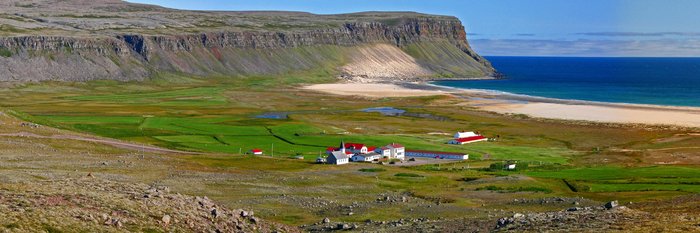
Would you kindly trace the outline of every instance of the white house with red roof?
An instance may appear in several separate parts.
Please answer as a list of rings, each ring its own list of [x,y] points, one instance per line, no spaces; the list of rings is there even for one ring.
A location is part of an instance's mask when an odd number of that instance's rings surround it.
[[[458,132],[454,135],[454,139],[450,140],[447,144],[452,144],[461,145],[476,142],[485,141],[489,140],[487,138],[477,133],[473,132]]]
[[[368,147],[364,144],[358,143],[345,143],[341,141],[341,145],[338,147],[328,147],[326,151],[326,153],[330,155],[332,152],[337,151],[344,150],[348,155],[359,154],[367,154],[373,152],[377,148],[375,147]]]
[[[397,159],[404,160],[405,158],[405,148],[403,145],[396,143],[392,143],[390,144],[385,146],[377,149],[375,151],[383,156],[392,159]]]

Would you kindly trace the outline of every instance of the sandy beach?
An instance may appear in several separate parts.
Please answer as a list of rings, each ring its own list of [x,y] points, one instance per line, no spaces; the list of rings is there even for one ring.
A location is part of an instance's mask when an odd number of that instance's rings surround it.
[[[378,98],[389,97],[405,97],[428,96],[447,94],[451,94],[448,92],[437,90],[428,90],[413,88],[408,88],[394,84],[372,83],[335,83],[333,84],[319,84],[303,87],[304,89],[323,92],[338,95],[359,96]]]
[[[598,122],[664,125],[671,125],[700,128],[700,108],[690,107],[681,107],[608,103],[555,99],[515,95],[475,90],[468,90],[435,86],[421,83],[403,83],[399,84],[377,83],[336,83],[332,84],[320,84],[303,87],[305,89],[340,95],[364,96],[372,98],[393,97],[407,97],[441,95],[454,95],[464,99],[464,105],[473,106],[483,110],[506,114],[525,114],[531,117],[557,119],[594,121]]]

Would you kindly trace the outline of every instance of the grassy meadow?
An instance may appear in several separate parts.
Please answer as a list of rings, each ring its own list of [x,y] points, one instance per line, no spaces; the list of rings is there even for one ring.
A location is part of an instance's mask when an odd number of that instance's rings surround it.
[[[399,218],[403,216],[432,216],[459,217],[468,214],[479,215],[474,208],[516,209],[521,208],[551,208],[539,206],[510,206],[503,204],[514,198],[535,198],[559,196],[582,196],[599,201],[614,199],[635,201],[700,192],[700,170],[692,160],[680,160],[671,165],[662,165],[679,153],[690,157],[698,151],[688,148],[697,137],[681,136],[693,131],[685,129],[651,129],[610,125],[542,120],[494,114],[459,105],[462,99],[448,96],[370,99],[358,97],[343,97],[311,92],[295,88],[306,83],[333,82],[331,72],[317,70],[270,77],[192,77],[175,74],[163,74],[145,82],[31,83],[0,90],[0,105],[9,113],[24,120],[62,129],[187,151],[203,152],[197,155],[177,156],[177,168],[183,171],[162,181],[177,190],[196,195],[203,193],[215,199],[235,206],[242,203],[258,210],[266,218],[292,224],[312,223],[322,216],[330,216],[347,221]],[[353,164],[342,166],[317,165],[312,162],[327,146],[336,146],[341,140],[379,146],[394,142],[403,144],[409,149],[470,153],[470,160],[444,164],[408,167]],[[303,200],[323,195],[350,202],[376,199],[379,193],[407,193],[427,203],[404,206],[380,205],[360,210],[353,216],[341,215],[324,208],[307,211],[301,206],[276,199],[281,192]],[[500,141],[460,145],[446,145],[451,136],[456,130],[476,130],[490,137],[500,135]],[[434,117],[406,116],[387,116],[360,111],[371,107],[393,107]],[[529,166],[513,171],[487,169],[491,164],[511,159]],[[253,148],[262,149],[274,158],[239,155]],[[269,119],[255,117],[266,113],[284,113],[287,119]],[[436,210],[431,210],[429,202],[446,203]],[[304,160],[290,159],[303,154]]]

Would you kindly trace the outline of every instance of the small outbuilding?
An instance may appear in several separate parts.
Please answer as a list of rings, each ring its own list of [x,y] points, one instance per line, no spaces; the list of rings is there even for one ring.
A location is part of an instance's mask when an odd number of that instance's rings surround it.
[[[351,159],[354,162],[369,162],[380,159],[382,156],[383,155],[373,152],[365,154],[357,154],[352,156]]]
[[[512,162],[508,162],[504,164],[504,169],[507,170],[515,170],[516,168],[516,163]]]
[[[450,140],[448,143],[449,144],[461,145],[476,142],[485,141],[489,140],[485,137],[480,135],[476,136],[475,136],[463,138],[458,138]]]
[[[448,141],[448,144],[452,144],[461,145],[469,143],[484,141],[488,141],[488,138],[485,137],[476,132],[458,132],[454,135],[454,139]]]
[[[252,149],[248,152],[254,155],[263,155],[263,151],[260,149]]]

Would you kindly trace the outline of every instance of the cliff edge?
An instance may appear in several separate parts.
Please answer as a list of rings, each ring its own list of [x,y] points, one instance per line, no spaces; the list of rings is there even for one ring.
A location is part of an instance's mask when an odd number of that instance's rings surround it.
[[[408,12],[370,12],[335,15],[318,15],[300,12],[236,12],[186,11],[113,0],[41,0],[23,1],[14,0],[0,2],[0,81],[41,81],[45,80],[82,81],[101,79],[124,80],[143,80],[158,72],[172,72],[204,76],[241,76],[278,74],[297,70],[332,69],[343,75],[376,78],[460,79],[489,76],[495,73],[489,62],[474,52],[468,44],[464,27],[456,17],[430,15]]]

